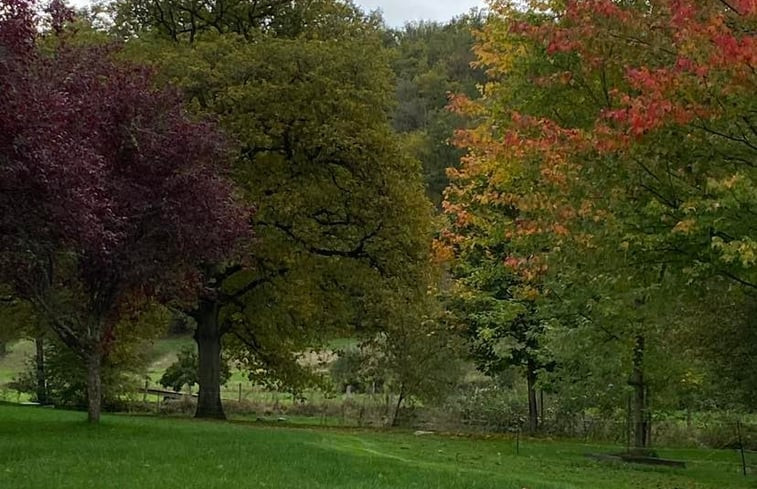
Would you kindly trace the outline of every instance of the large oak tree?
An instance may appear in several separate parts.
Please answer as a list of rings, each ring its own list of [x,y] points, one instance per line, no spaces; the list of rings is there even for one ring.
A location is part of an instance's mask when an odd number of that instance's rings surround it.
[[[388,319],[394,296],[421,287],[429,246],[431,207],[424,196],[419,163],[404,155],[389,125],[393,89],[388,57],[375,21],[347,2],[288,2],[273,10],[267,20],[247,19],[243,26],[229,17],[217,26],[204,23],[202,29],[185,32],[195,18],[197,27],[207,14],[189,14],[179,32],[153,15],[160,9],[182,9],[183,2],[141,2],[153,9],[147,17],[130,17],[139,28],[140,42],[131,42],[133,56],[153,61],[164,79],[179,85],[198,112],[215,114],[236,143],[237,154],[234,177],[257,212],[253,219],[257,238],[251,253],[242,261],[218,264],[199,306],[190,312],[195,320],[200,363],[198,417],[224,417],[218,380],[220,354],[223,344],[256,380],[297,389],[314,380],[298,361],[300,354],[331,336],[356,330],[376,330]],[[123,3],[122,21],[129,9],[138,3]],[[253,8],[253,2],[238,2],[237,7]]]

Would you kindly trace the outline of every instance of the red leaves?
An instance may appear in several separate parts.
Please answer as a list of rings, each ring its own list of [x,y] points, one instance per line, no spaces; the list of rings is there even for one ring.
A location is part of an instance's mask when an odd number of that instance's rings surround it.
[[[741,65],[754,68],[757,64],[757,37],[748,35],[738,38],[731,33],[721,33],[712,37],[712,41],[716,49],[710,57],[710,61],[714,66],[727,67],[737,65]]]
[[[685,0],[657,0],[650,9],[655,13],[633,7],[623,7],[609,0],[569,1],[562,10],[553,11],[554,21],[528,22],[518,19],[510,23],[510,32],[544,44],[549,56],[554,57],[561,53],[576,53],[581,57],[575,72],[567,76],[564,71],[541,77],[534,82],[539,86],[549,87],[565,84],[565,80],[596,77],[598,71],[625,60],[625,84],[607,88],[608,104],[598,114],[593,138],[598,149],[605,151],[621,148],[617,141],[629,141],[625,136],[637,138],[670,124],[685,125],[698,117],[714,117],[719,109],[706,107],[714,89],[726,94],[754,88],[754,69],[757,64],[757,38],[750,29],[737,27],[745,18],[756,14],[755,0],[745,0],[729,5],[733,8]]]
[[[670,22],[672,26],[678,29],[686,28],[695,18],[697,10],[694,4],[688,0],[672,0],[670,3],[670,9],[671,15]]]
[[[633,14],[630,10],[620,7],[617,3],[610,0],[572,0],[566,3],[565,14],[566,19],[577,24],[588,23],[595,23],[602,20],[611,20],[623,22],[627,22],[632,18]]]
[[[601,111],[601,115],[606,119],[626,125],[630,134],[635,137],[639,137],[651,131],[671,122],[679,125],[688,123],[697,115],[692,105],[682,106],[669,96],[679,88],[679,82],[675,72],[665,69],[650,70],[646,68],[629,70],[626,77],[631,87],[642,94],[637,96],[624,95],[620,97],[620,104],[622,108]],[[610,126],[602,126],[602,136],[613,136],[606,133]]]
[[[743,16],[748,17],[753,17],[757,16],[757,0],[733,0],[729,2],[738,13]]]
[[[558,53],[575,51],[582,47],[582,43],[578,40],[574,40],[571,35],[572,34],[569,30],[563,29],[555,29],[549,39],[547,45],[547,53],[551,55]]]
[[[503,260],[503,265],[514,273],[518,275],[522,282],[526,284],[531,283],[538,283],[548,271],[548,267],[541,258],[535,256],[531,256],[527,258],[522,258],[509,255]],[[537,297],[529,297],[533,300]]]
[[[68,8],[62,0],[52,0],[46,9],[46,13],[50,14],[51,22],[51,27],[56,34],[61,34],[66,24],[74,20],[74,13],[72,9]]]
[[[36,31],[35,26],[35,16],[32,7],[32,2],[25,0],[4,0],[0,7],[0,67],[7,70],[9,58],[29,56],[33,49]]]

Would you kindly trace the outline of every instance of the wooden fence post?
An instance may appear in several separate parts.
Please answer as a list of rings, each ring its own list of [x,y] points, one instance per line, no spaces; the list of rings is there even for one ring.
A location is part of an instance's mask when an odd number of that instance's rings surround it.
[[[741,425],[740,421],[737,421],[737,429],[740,451],[741,455],[742,469],[743,474],[746,478],[747,474],[747,467],[746,462],[743,442],[741,430]]]
[[[516,456],[519,455],[519,451],[520,437],[521,428],[520,425],[519,425],[516,432]]]

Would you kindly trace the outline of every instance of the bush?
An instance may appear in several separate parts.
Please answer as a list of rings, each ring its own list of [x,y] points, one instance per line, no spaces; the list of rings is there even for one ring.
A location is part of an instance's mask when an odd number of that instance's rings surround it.
[[[486,387],[465,385],[453,396],[448,399],[439,409],[447,423],[458,423],[464,426],[486,431],[499,432],[511,432],[520,429],[524,424],[528,415],[527,405],[513,389],[505,389],[493,383]]]
[[[44,349],[45,378],[47,389],[48,402],[57,406],[76,408],[85,408],[87,404],[87,372],[82,360],[57,339],[46,339]],[[142,355],[124,357],[116,354],[110,356],[103,366],[102,375],[103,411],[117,411],[126,408],[125,396],[139,390],[144,375],[145,359]],[[31,395],[33,400],[37,400],[36,364],[33,357],[27,362],[26,369],[12,383],[14,389]]]
[[[178,392],[182,390],[185,385],[190,387],[199,383],[198,376],[199,361],[196,346],[192,345],[184,346],[177,356],[177,360],[167,368],[159,382],[163,387],[172,389]],[[226,385],[231,375],[227,360],[222,358],[220,377],[221,385]]]
[[[352,348],[344,351],[339,356],[330,366],[330,372],[332,380],[340,392],[346,392],[349,386],[354,393],[380,392],[383,390],[385,380],[375,367],[376,361],[375,355],[363,349]]]
[[[196,398],[187,395],[177,399],[167,399],[160,403],[159,408],[159,413],[166,415],[185,415],[190,416],[194,414],[197,402]]]

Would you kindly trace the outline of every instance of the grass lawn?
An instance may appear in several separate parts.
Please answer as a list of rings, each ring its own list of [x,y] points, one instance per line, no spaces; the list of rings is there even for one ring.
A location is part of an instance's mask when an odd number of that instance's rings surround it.
[[[471,439],[429,435],[417,437],[412,434],[313,429],[144,417],[104,416],[101,426],[87,426],[83,413],[0,405],[0,488],[72,488],[282,488],[360,489],[364,488],[551,489],[563,488],[608,489],[733,489],[757,487],[755,477],[746,479],[738,474],[737,454],[732,451],[681,450],[663,451],[662,455],[687,460],[688,469],[652,468],[595,462],[582,456],[587,451],[602,451],[603,447],[557,442],[525,440],[516,456],[512,439]]]

